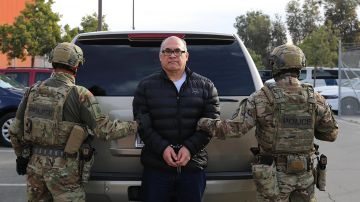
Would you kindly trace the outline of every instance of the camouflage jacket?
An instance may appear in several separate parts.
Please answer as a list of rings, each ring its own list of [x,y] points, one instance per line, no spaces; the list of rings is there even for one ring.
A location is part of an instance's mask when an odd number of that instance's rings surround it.
[[[88,128],[92,130],[97,137],[108,140],[109,139],[115,139],[130,135],[135,135],[137,131],[137,125],[136,121],[122,122],[118,120],[111,121],[107,115],[102,114],[98,102],[91,92],[84,87],[80,86],[75,86],[69,93],[63,108],[63,121],[73,122]],[[14,122],[11,124],[10,131],[11,142],[17,156],[22,154],[24,145],[32,144],[24,141],[24,117],[30,90],[28,88],[18,108]],[[69,74],[61,72],[53,73],[53,74],[50,78],[44,81],[47,86],[57,87],[63,85],[74,85],[75,81],[75,77]]]
[[[232,120],[226,120],[222,121],[218,120],[203,118],[198,122],[198,129],[208,131],[219,138],[232,137],[240,137],[248,132],[252,128],[256,126],[256,131],[257,139],[261,138],[259,130],[261,130],[265,127],[275,127],[273,123],[274,112],[269,100],[263,90],[259,90],[251,94],[249,98],[243,102],[241,102],[237,111]],[[338,125],[334,118],[330,107],[326,103],[324,98],[319,93],[314,93],[315,101],[315,116],[314,135],[316,139],[327,141],[333,141],[337,138],[338,132]],[[286,77],[276,82],[278,87],[289,90],[299,88],[301,87],[299,80],[293,77]]]

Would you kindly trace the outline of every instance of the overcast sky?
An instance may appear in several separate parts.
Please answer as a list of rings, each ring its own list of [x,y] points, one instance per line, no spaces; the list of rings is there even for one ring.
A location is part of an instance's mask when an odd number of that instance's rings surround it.
[[[273,21],[276,13],[282,16],[282,22],[286,21],[285,8],[289,0],[135,0],[135,30],[172,30],[221,32],[226,33],[237,33],[233,25],[237,16],[246,14],[246,12],[260,10],[265,14],[269,15]],[[69,24],[71,28],[79,25],[83,16],[91,14],[98,11],[98,0],[55,0],[53,7],[53,11],[58,13],[62,16],[60,24],[62,25]],[[121,31],[132,30],[133,21],[132,20],[132,10],[133,0],[102,0],[103,15],[106,15],[105,22],[109,25],[109,29],[113,31]]]

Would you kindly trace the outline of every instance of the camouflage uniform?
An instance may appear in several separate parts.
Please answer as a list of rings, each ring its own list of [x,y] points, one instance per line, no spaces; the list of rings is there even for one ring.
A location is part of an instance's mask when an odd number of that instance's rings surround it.
[[[271,84],[267,84],[260,90],[251,94],[249,98],[241,103],[233,119],[223,121],[211,119],[203,118],[198,122],[198,128],[210,132],[217,137],[222,139],[226,137],[240,137],[248,132],[252,128],[256,126],[256,130],[255,134],[259,145],[260,152],[258,158],[270,156],[274,163],[269,163],[269,166],[255,163],[253,166],[253,173],[257,188],[257,201],[289,201],[289,197],[293,201],[315,201],[314,190],[314,178],[312,170],[313,165],[312,158],[314,151],[313,142],[314,138],[325,141],[334,141],[338,133],[338,125],[333,117],[331,109],[326,103],[324,98],[319,93],[314,93],[312,87],[308,85],[301,85],[297,77],[290,73],[288,74],[278,74],[276,78],[276,83]],[[258,172],[254,172],[255,169],[270,170],[273,165],[275,172],[268,174],[273,176],[276,182],[266,182],[262,184],[256,180]],[[291,172],[291,166],[289,162],[296,162],[296,159],[302,159],[308,164],[298,172]],[[269,193],[266,193],[266,188],[273,187]],[[269,176],[262,177],[270,179]]]
[[[81,182],[79,170],[79,159],[75,157],[53,156],[49,155],[33,154],[30,156],[31,148],[29,151],[28,147],[36,147],[63,150],[66,144],[73,126],[78,125],[82,127],[91,129],[97,137],[104,139],[115,139],[123,137],[127,135],[135,135],[136,131],[137,123],[133,121],[127,122],[121,122],[117,120],[111,121],[108,116],[102,114],[97,101],[90,91],[83,87],[75,85],[75,77],[71,74],[59,71],[52,74],[51,77],[43,82],[36,84],[27,90],[20,104],[14,121],[11,126],[10,131],[11,139],[13,147],[17,156],[21,156],[30,157],[29,163],[26,171],[27,177],[27,192],[29,201],[85,201],[85,196],[83,184]],[[67,48],[71,48],[75,45],[63,43]]]

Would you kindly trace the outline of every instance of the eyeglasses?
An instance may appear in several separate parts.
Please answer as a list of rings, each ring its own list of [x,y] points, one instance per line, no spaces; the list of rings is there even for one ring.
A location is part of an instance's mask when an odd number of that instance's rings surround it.
[[[178,57],[179,56],[180,56],[187,51],[181,51],[183,50],[176,48],[178,49],[172,49],[166,48],[166,49],[161,51],[164,55],[169,56],[171,56],[173,54]]]

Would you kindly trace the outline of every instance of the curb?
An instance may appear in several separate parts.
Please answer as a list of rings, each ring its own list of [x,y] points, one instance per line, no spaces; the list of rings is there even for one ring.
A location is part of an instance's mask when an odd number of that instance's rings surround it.
[[[337,118],[345,121],[357,124],[360,124],[360,115],[358,119],[359,120],[355,120],[351,118],[346,118],[337,116]]]

